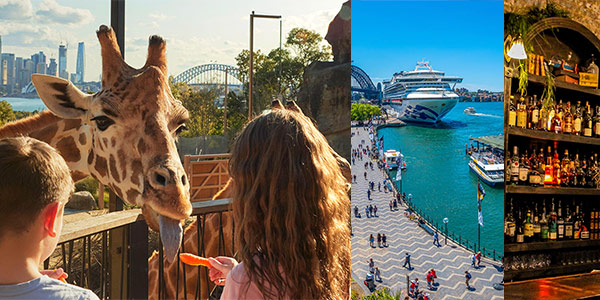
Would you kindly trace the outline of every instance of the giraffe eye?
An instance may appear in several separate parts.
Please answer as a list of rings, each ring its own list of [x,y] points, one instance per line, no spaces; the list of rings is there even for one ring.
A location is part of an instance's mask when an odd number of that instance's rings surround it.
[[[177,134],[175,135],[179,135],[182,132],[188,130],[187,126],[185,124],[181,124],[177,129],[175,133]]]
[[[106,130],[110,125],[114,124],[114,121],[111,119],[105,116],[98,116],[91,119],[91,120],[96,122],[96,124],[99,130],[102,131]]]

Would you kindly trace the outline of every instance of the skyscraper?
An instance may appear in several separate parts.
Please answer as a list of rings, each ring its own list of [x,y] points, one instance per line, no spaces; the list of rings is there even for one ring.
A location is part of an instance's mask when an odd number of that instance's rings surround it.
[[[60,45],[59,48],[59,55],[58,72],[58,76],[64,79],[68,80],[68,72],[66,71],[67,67],[67,49],[65,45]]]
[[[33,61],[33,65],[34,69],[33,68],[33,73],[37,73],[44,74],[46,73],[46,58],[45,54],[41,51],[40,52],[35,54],[31,56],[31,60]]]
[[[3,67],[2,74],[2,81],[4,85],[6,85],[8,93],[12,93],[13,88],[15,84],[15,55],[11,53],[1,53],[0,57],[2,61],[2,69]],[[6,65],[6,73],[3,72]]]
[[[76,66],[77,82],[81,84],[84,80],[84,76],[85,62],[84,42],[80,42],[78,45],[78,49]]]
[[[48,75],[55,76],[57,75],[57,66],[56,59],[52,58],[51,57],[49,65],[48,66],[46,74]]]

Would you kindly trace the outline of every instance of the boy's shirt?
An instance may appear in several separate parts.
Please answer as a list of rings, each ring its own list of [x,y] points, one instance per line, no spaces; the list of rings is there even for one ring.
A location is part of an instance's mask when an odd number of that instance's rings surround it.
[[[27,282],[11,285],[0,285],[0,299],[67,299],[90,300],[100,300],[92,291],[73,285],[61,282],[61,281],[53,279],[45,275]]]

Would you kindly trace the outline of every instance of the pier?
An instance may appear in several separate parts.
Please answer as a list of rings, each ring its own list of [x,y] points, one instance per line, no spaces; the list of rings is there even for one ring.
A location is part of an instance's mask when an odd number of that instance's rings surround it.
[[[352,237],[351,264],[353,279],[368,293],[363,281],[369,270],[368,260],[372,258],[381,273],[382,282],[376,282],[377,289],[388,287],[392,292],[407,294],[407,275],[410,280],[419,277],[419,290],[427,292],[431,295],[431,299],[503,299],[503,291],[495,289],[493,285],[501,282],[504,277],[500,263],[483,257],[479,268],[472,267],[470,257],[474,253],[448,239],[445,246],[443,232],[439,232],[440,247],[433,244],[433,235],[415,221],[419,218],[411,219],[404,215],[407,208],[406,204],[399,204],[397,210],[390,211],[389,202],[395,199],[393,192],[384,192],[383,182],[387,177],[386,171],[377,169],[377,162],[373,161],[373,170],[364,168],[365,162],[371,161],[366,154],[362,160],[356,159],[352,167],[352,174],[356,176],[356,182],[352,182],[351,201],[352,213],[351,220],[353,236]],[[364,140],[363,147],[371,145],[366,127],[353,127],[352,145],[354,150]],[[370,233],[376,237],[378,233],[386,234],[388,247],[378,247],[375,239],[374,248],[370,246],[369,239]],[[431,290],[427,288],[426,274],[432,267],[437,273],[436,285]],[[366,217],[365,210],[366,205],[376,205],[378,209],[375,217]],[[473,289],[466,289],[464,273],[468,270],[472,276],[470,283]],[[411,255],[411,270],[403,267],[406,251]],[[375,188],[371,192],[369,201],[367,193],[369,180],[375,182]],[[358,207],[361,218],[354,216],[354,206]],[[410,164],[408,168],[404,176],[410,176]],[[381,191],[377,188],[380,181],[382,184]],[[368,179],[363,176],[366,170]],[[403,191],[408,195],[410,191]]]

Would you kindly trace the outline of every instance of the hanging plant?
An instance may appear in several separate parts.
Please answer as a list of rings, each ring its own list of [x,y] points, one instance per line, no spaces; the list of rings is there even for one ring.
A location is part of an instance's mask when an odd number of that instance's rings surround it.
[[[548,109],[554,101],[555,99],[555,79],[554,75],[550,72],[548,67],[547,64],[542,64],[545,69],[545,74],[546,84],[543,92],[541,98],[542,104],[544,108]]]

